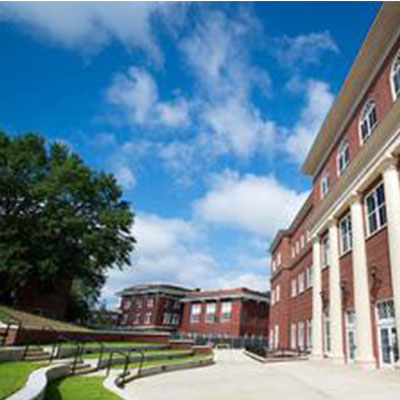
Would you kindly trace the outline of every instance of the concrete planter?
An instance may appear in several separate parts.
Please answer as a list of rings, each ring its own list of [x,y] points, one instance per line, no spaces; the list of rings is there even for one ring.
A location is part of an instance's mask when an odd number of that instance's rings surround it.
[[[35,371],[30,374],[27,382],[23,388],[17,392],[6,399],[7,400],[43,400],[48,382],[52,380],[60,378],[69,375],[70,371],[70,363],[66,363],[62,364],[54,365],[45,368],[41,368]]]

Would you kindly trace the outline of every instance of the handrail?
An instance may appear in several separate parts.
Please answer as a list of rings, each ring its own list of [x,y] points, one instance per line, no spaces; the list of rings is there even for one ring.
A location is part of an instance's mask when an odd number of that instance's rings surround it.
[[[92,343],[96,343],[100,348],[99,356],[97,364],[97,369],[98,371],[101,367],[101,363],[104,353],[105,344],[102,342],[95,340],[91,337],[87,335],[83,334],[81,334],[80,337],[83,337],[87,341],[83,343],[81,351],[84,352],[84,348],[85,344],[92,342]]]
[[[6,328],[2,335],[3,339],[2,344],[5,345],[9,331],[13,325],[17,325],[17,337],[19,333],[23,328],[23,324],[22,320],[12,315],[8,312],[1,308],[0,313],[3,314],[7,319],[7,323]]]
[[[145,351],[135,348],[128,351],[129,352],[124,352],[119,350],[113,351],[110,354],[109,358],[106,372],[106,376],[109,376],[110,371],[112,364],[113,357],[114,353],[122,355],[125,359],[123,372],[117,376],[116,381],[117,386],[122,387],[124,386],[124,378],[129,374],[128,370],[130,362],[131,354],[133,352],[140,353],[141,357],[139,364],[138,372],[138,376],[141,376],[141,372],[143,367],[145,356]]]

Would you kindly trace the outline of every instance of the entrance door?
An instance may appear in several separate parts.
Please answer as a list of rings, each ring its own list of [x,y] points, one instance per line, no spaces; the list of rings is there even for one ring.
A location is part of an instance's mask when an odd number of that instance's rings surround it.
[[[347,333],[347,337],[348,355],[348,360],[349,362],[353,362],[355,358],[355,347],[356,349],[355,340],[355,330],[353,329],[348,329]]]
[[[380,356],[381,367],[389,367],[394,365],[399,359],[399,353],[397,335],[395,324],[395,314],[393,300],[381,302],[377,305],[378,327],[377,325],[378,332]]]

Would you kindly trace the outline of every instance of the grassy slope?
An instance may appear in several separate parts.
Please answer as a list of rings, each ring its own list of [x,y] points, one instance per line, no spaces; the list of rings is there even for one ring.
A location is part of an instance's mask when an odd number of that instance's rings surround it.
[[[0,400],[2,400],[6,398],[18,390],[23,387],[30,373],[41,366],[41,363],[27,362],[0,362]]]
[[[0,306],[0,321],[8,321],[8,317],[11,316],[18,319],[22,321],[23,325],[26,327],[41,328],[44,326],[50,326],[56,330],[90,332],[90,330],[86,328],[60,321],[43,317],[22,311],[18,310],[5,306]]]
[[[121,400],[120,397],[109,391],[103,387],[103,381],[104,377],[96,376],[75,376],[51,382],[46,392],[45,400]]]

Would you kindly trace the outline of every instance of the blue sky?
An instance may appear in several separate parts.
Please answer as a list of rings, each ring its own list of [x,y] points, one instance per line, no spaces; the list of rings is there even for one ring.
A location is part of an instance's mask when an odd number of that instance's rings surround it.
[[[131,202],[136,214],[134,233],[138,240],[131,269],[111,273],[103,295],[110,305],[115,303],[115,291],[125,286],[148,281],[161,281],[203,288],[245,286],[263,290],[268,288],[268,246],[278,228],[285,227],[307,196],[310,186],[309,178],[300,174],[299,167],[360,46],[379,7],[379,2],[295,3],[93,3],[0,3],[0,45],[2,57],[0,67],[0,128],[12,134],[38,130],[49,139],[66,142],[93,167],[115,173],[124,189],[124,197]]]

